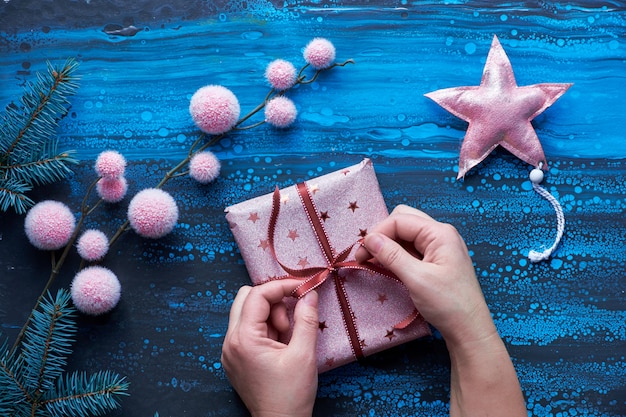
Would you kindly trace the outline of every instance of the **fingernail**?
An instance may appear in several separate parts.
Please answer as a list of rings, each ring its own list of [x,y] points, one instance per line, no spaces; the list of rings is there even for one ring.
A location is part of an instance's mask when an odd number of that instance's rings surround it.
[[[366,248],[370,253],[370,254],[374,255],[378,254],[381,250],[384,244],[384,239],[380,236],[376,234],[372,234],[374,235],[367,235],[365,244]]]

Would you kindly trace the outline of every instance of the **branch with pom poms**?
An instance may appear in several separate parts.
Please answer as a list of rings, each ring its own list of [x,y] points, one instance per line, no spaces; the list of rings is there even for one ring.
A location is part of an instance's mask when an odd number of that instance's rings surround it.
[[[31,243],[40,249],[52,252],[52,266],[50,277],[37,303],[37,307],[59,273],[70,251],[75,246],[82,260],[79,270],[72,282],[71,289],[72,299],[78,310],[86,314],[97,315],[106,313],[115,307],[120,298],[121,286],[115,274],[104,266],[87,264],[103,260],[111,246],[127,231],[132,229],[142,237],[153,239],[162,238],[173,230],[178,220],[178,208],[173,197],[161,188],[171,180],[186,175],[206,185],[219,176],[221,166],[216,156],[207,149],[231,131],[250,129],[266,123],[279,128],[286,128],[294,122],[297,116],[296,104],[284,94],[295,86],[313,83],[322,72],[354,62],[350,59],[339,63],[335,62],[335,46],[324,38],[314,38],[304,49],[304,64],[298,71],[291,62],[280,59],[274,60],[266,67],[265,77],[271,88],[261,103],[244,116],[240,118],[240,105],[235,95],[223,86],[211,85],[198,89],[191,99],[189,110],[194,123],[203,132],[190,147],[186,157],[167,172],[154,187],[142,190],[133,197],[128,205],[127,218],[109,239],[102,231],[91,229],[81,232],[81,228],[87,216],[102,204],[115,204],[123,200],[128,190],[128,184],[125,175],[126,160],[119,152],[112,150],[102,152],[96,159],[95,166],[97,178],[89,187],[81,204],[78,221],[64,203],[49,201],[39,203],[30,210],[25,221],[25,231]],[[246,125],[260,110],[264,110],[263,120]],[[13,348],[21,343],[23,333],[32,317],[29,317]],[[94,189],[99,198],[93,205],[87,204]],[[309,78],[307,71],[311,67],[313,71]],[[61,254],[57,257],[56,251],[62,250]]]

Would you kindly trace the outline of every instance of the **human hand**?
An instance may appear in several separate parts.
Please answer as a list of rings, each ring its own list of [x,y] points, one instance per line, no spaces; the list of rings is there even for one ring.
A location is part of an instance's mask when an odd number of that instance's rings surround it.
[[[486,304],[464,241],[453,226],[436,221],[426,214],[416,209],[403,205],[395,207],[390,216],[370,230],[364,240],[364,248],[360,248],[356,255],[359,261],[364,261],[373,256],[379,262],[397,275],[409,290],[413,302],[424,318],[439,330],[451,349],[461,344],[498,335]]]
[[[288,344],[281,342],[290,327],[286,307],[282,300],[289,295],[302,281],[285,279],[271,282],[254,287],[245,286],[240,289],[231,308],[228,327],[223,346],[221,360],[229,380],[251,413],[254,417],[277,416],[311,416],[317,390],[318,374],[316,360],[316,344],[319,325],[317,308],[318,298],[316,291],[309,292],[297,302],[294,313],[294,323],[292,336]]]
[[[370,230],[364,241],[365,248],[360,248],[356,255],[358,260],[365,261],[371,256],[398,276],[408,289],[416,307],[427,321],[431,323],[442,333],[450,354],[451,366],[450,417],[473,415],[499,415],[522,417],[526,415],[526,408],[518,380],[508,353],[498,334],[485,301],[464,241],[453,226],[438,222],[419,210],[402,205],[395,208],[389,217]]]

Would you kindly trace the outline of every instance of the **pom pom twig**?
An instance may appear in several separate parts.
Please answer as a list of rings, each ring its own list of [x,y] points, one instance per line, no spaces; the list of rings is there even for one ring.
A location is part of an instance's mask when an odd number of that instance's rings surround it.
[[[289,79],[274,80],[274,84],[261,103],[244,116],[239,118],[239,103],[223,90],[230,91],[222,87],[217,94],[202,94],[194,98],[190,108],[194,121],[202,132],[190,147],[186,157],[168,171],[154,187],[148,190],[150,195],[140,193],[131,201],[127,218],[110,238],[108,244],[109,249],[127,230],[134,230],[140,235],[150,238],[158,238],[168,233],[175,227],[178,216],[178,210],[174,200],[167,192],[160,190],[173,178],[188,175],[202,182],[211,182],[219,173],[219,160],[206,157],[211,153],[205,151],[233,130],[247,129],[267,122],[265,120],[243,127],[243,124],[266,107],[270,100],[281,98],[287,99],[283,95],[290,89],[300,84],[309,84],[315,81],[321,72],[355,62],[351,59],[341,63],[330,63],[323,68],[317,68],[310,79],[306,77],[305,70],[313,64],[307,63],[299,70],[292,85],[291,75],[287,74]],[[27,333],[28,326],[37,321],[39,316],[34,312],[42,302],[45,295],[59,273],[70,251],[74,246],[86,217],[104,202],[117,202],[124,198],[128,187],[123,175],[126,161],[120,155],[111,153],[102,156],[96,164],[96,169],[99,176],[91,183],[82,201],[75,228],[57,260],[56,252],[51,253],[52,267],[49,279],[35,306],[7,356],[13,358]],[[65,392],[72,386],[89,388],[91,382],[83,378],[76,377],[62,382],[58,385],[60,392]],[[292,122],[295,117],[295,104],[285,111],[286,107],[282,106],[282,117],[275,125],[286,125]],[[15,185],[13,194],[7,192],[8,198],[15,204],[18,198],[19,187]],[[94,188],[100,198],[92,205],[88,204]],[[120,383],[120,392],[126,391],[126,386],[121,379],[109,378]],[[111,305],[117,303],[115,290],[110,297]],[[84,405],[85,412],[92,410],[91,406]],[[160,207],[156,212],[152,209],[156,206]],[[81,271],[85,263],[84,259],[80,267]],[[0,208],[4,204],[0,198]],[[158,217],[165,214],[166,218]],[[0,401],[0,410],[3,405]]]

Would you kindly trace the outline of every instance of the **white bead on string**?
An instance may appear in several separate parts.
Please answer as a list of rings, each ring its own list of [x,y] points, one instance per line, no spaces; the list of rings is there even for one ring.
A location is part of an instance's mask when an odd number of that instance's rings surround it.
[[[557,219],[557,235],[552,246],[541,252],[533,250],[529,252],[528,256],[531,262],[535,263],[548,259],[556,249],[564,233],[565,220],[562,208],[557,199],[553,196],[544,188],[540,184],[544,178],[544,174],[542,169],[543,163],[540,163],[538,167],[532,170],[529,175],[529,178],[535,191],[544,198],[551,204],[555,211]]]

